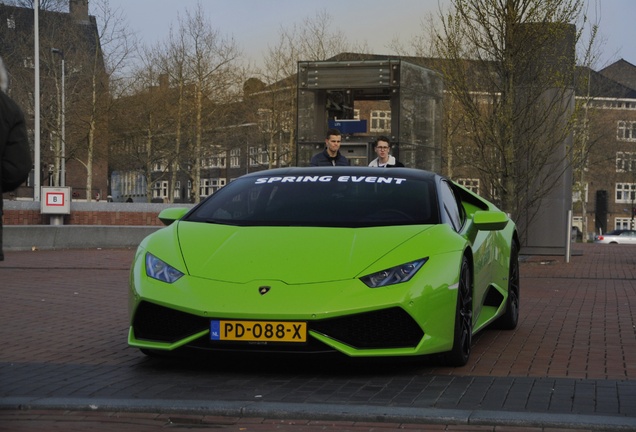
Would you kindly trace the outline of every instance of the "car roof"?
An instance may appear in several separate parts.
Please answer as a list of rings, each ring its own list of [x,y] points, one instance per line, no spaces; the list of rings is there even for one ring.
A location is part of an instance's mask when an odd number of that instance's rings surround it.
[[[636,233],[636,230],[624,229],[615,229],[617,230],[613,230],[605,234],[606,235],[619,235],[623,233]]]

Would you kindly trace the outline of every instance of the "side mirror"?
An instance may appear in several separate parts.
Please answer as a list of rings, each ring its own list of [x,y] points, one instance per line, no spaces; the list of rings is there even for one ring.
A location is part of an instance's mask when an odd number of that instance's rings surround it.
[[[506,226],[508,224],[509,218],[505,212],[497,211],[476,211],[473,218],[476,227],[480,230],[486,231],[490,231],[503,230]]]
[[[188,208],[175,207],[171,208],[167,208],[161,211],[158,216],[159,220],[165,225],[167,226],[171,224],[175,221],[181,219],[190,209]]]

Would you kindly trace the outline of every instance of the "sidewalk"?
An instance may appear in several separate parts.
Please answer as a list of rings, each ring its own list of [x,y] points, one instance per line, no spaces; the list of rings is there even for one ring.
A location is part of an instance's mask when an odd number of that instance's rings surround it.
[[[462,368],[445,368],[431,360],[417,363],[344,361],[327,363],[304,358],[283,363],[253,358],[222,361],[150,359],[126,345],[127,325],[127,277],[134,250],[110,249],[5,252],[6,260],[0,264],[0,341],[0,431],[81,430],[187,430],[195,429],[312,431],[317,430],[359,431],[422,430],[548,430],[552,428],[584,430],[636,430],[636,246],[575,244],[569,264],[561,257],[524,257],[521,267],[521,319],[516,331],[485,330],[476,338],[469,364]]]

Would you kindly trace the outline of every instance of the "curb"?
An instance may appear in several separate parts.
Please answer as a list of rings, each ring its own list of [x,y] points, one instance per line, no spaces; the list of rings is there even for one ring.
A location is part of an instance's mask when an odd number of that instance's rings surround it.
[[[535,427],[565,429],[581,429],[611,431],[632,431],[636,429],[636,418],[612,416],[601,416],[477,410],[452,410],[429,408],[393,407],[362,405],[345,406],[332,404],[302,404],[234,401],[173,400],[53,398],[6,397],[0,399],[0,410],[65,410],[103,412],[159,413],[199,415],[211,415],[231,417],[262,417],[274,419],[286,419],[293,418],[313,420],[331,420],[382,423],[436,424],[445,425],[500,426]]]

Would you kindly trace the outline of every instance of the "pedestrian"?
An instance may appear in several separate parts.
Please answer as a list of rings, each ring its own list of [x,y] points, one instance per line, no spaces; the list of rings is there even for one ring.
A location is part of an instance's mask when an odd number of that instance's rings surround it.
[[[320,153],[316,154],[311,158],[310,165],[313,166],[350,166],[350,161],[345,156],[341,154],[339,150],[341,145],[341,132],[337,129],[329,129],[327,132],[325,142],[325,149]]]
[[[385,136],[381,136],[377,138],[374,144],[374,149],[378,157],[369,163],[369,167],[404,167],[404,165],[400,162],[393,156],[390,153],[392,145],[389,139]]]
[[[31,170],[32,164],[30,149],[24,115],[18,104],[7,95],[8,87],[8,74],[0,57],[0,179],[0,193],[13,191],[26,181]],[[3,200],[0,200],[0,261],[4,261],[4,255],[2,247],[2,218]]]

